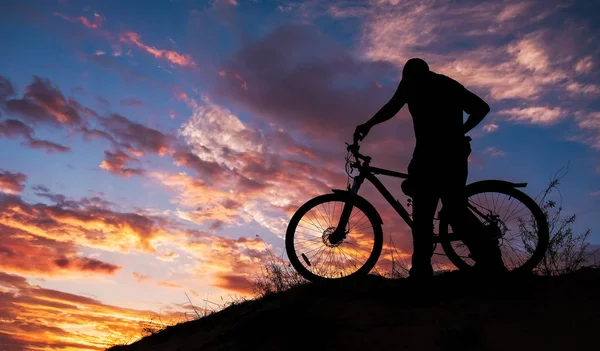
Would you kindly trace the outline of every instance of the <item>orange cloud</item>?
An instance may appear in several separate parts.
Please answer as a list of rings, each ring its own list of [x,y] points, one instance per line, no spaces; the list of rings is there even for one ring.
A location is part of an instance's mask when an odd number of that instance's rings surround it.
[[[44,288],[29,284],[24,277],[0,272],[0,333],[0,338],[4,345],[11,345],[15,350],[26,349],[58,349],[67,351],[102,350],[116,344],[133,342],[142,336],[142,327],[155,318],[156,312],[131,309],[104,304],[97,300],[87,297]],[[161,311],[161,319],[165,321],[185,321],[185,313],[175,310]]]
[[[100,163],[99,167],[108,171],[114,174],[119,175],[126,177],[129,177],[133,175],[140,175],[145,174],[143,170],[139,168],[126,168],[125,165],[130,162],[139,162],[138,160],[131,157],[119,149],[114,152],[104,151],[105,155],[105,160]]]
[[[183,286],[178,284],[167,281],[160,281],[156,283],[160,286],[172,288],[183,288]]]
[[[138,283],[149,280],[151,278],[147,275],[145,275],[138,272],[133,272],[132,274],[135,279],[136,279]]]
[[[78,22],[82,24],[84,26],[91,29],[99,29],[101,26],[102,22],[102,18],[99,14],[95,13],[93,21],[90,20],[85,17],[81,16],[72,18],[66,16],[60,13],[54,11],[54,15],[71,22]]]
[[[254,292],[252,288],[251,279],[252,278],[244,275],[239,275],[234,273],[230,274],[224,273],[226,274],[217,275],[213,284],[214,286],[240,293],[246,295],[252,295]]]
[[[154,241],[170,235],[166,228],[167,220],[157,217],[152,217],[135,213],[124,213],[112,211],[104,203],[85,199],[78,201],[67,201],[58,195],[53,197],[50,193],[48,198],[56,200],[56,205],[36,204],[30,204],[15,196],[5,195],[0,195],[0,223],[14,230],[19,230],[29,235],[61,242],[69,242],[77,237],[77,244],[84,246],[111,251],[126,252],[133,250],[139,250],[147,252],[155,252]]]
[[[170,281],[164,280],[160,280],[162,281],[155,281],[156,285],[163,287],[174,288],[179,289],[184,288],[184,286]],[[152,281],[153,279],[148,275],[137,272],[133,272],[132,274],[138,283],[140,283],[148,281]]]
[[[234,239],[212,235],[200,234],[189,238],[183,249],[200,261],[196,267],[195,273],[209,278],[212,285],[217,287],[242,293],[251,293],[250,287],[246,283],[259,273],[270,255],[272,247],[259,238],[253,238],[241,237]]]
[[[145,51],[156,58],[164,59],[175,65],[184,66],[194,67],[197,65],[189,54],[180,54],[175,51],[158,49],[152,46],[149,46],[143,43],[139,34],[131,31],[127,31],[120,34],[120,41],[128,44],[132,44]]]

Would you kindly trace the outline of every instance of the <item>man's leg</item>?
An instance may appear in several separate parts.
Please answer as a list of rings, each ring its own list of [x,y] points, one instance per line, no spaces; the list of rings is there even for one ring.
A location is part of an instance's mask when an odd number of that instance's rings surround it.
[[[476,267],[488,270],[502,270],[503,265],[500,251],[496,241],[491,240],[486,235],[486,229],[480,219],[467,208],[467,199],[464,190],[466,183],[468,172],[468,167],[467,160],[463,159],[455,164],[457,171],[453,176],[449,177],[444,185],[442,200],[443,207],[449,223],[455,233],[460,233],[473,258],[476,262]]]
[[[463,241],[468,248],[472,257],[476,262],[480,262],[482,257],[480,240],[483,226],[479,220],[467,209],[467,199],[464,194],[464,184],[458,183],[451,184],[446,184],[442,198],[443,212],[454,233],[461,235]]]
[[[432,190],[433,183],[427,182],[422,179],[416,179],[413,200],[413,227],[412,232],[414,249],[412,259],[412,266],[409,273],[411,277],[421,277],[432,276],[433,272],[431,262],[431,258],[433,254],[433,220],[437,206],[438,198]]]

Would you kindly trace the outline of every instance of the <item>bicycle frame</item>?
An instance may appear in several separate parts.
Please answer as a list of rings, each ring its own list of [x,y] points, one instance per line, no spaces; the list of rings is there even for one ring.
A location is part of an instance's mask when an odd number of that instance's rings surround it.
[[[413,221],[408,212],[402,205],[387,189],[375,175],[378,174],[404,179],[408,178],[408,174],[370,166],[370,158],[365,156],[363,164],[355,163],[360,173],[355,177],[352,186],[349,190],[350,195],[356,195],[365,179],[371,182],[381,194],[408,225],[411,229],[413,226]],[[330,239],[333,242],[343,239],[347,233],[345,229],[353,208],[353,203],[347,202],[344,207],[336,230]]]
[[[359,189],[365,179],[372,183],[379,192],[402,218],[411,229],[413,225],[413,221],[405,207],[400,203],[398,199],[393,196],[376,176],[378,174],[396,178],[407,179],[409,174],[375,167],[371,167],[368,163],[359,170],[359,175],[354,178],[354,183],[351,189],[351,194],[357,194]]]
[[[401,217],[412,230],[413,227],[413,220],[408,212],[405,208],[387,189],[376,176],[378,174],[399,178],[406,179],[410,176],[405,173],[370,166],[371,158],[360,154],[356,148],[354,155],[357,161],[352,163],[352,166],[359,170],[359,174],[355,177],[352,185],[347,191],[352,195],[356,195],[365,179],[372,183],[380,193]],[[354,205],[351,200],[345,204],[339,221],[335,231],[330,238],[331,242],[336,242],[345,238],[347,233],[346,226],[351,214]],[[446,240],[451,241],[461,240],[462,235],[454,233],[447,236]],[[469,203],[467,207],[482,218],[488,217]],[[434,234],[434,242],[439,242],[440,238]],[[512,184],[515,186],[524,186],[524,184]],[[361,165],[359,161],[360,158],[364,161]],[[334,189],[335,192],[343,190]],[[470,214],[474,217],[476,215]]]

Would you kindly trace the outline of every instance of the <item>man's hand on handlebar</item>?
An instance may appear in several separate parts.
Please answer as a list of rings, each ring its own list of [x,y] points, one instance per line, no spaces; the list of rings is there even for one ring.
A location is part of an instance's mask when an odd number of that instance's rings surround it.
[[[369,132],[371,128],[371,126],[365,123],[357,126],[355,131],[354,134],[354,142],[356,145],[357,141],[362,141],[366,136]]]

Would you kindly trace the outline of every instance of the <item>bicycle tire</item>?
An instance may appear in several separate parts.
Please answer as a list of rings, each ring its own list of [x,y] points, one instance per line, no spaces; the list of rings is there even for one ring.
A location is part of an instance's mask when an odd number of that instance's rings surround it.
[[[532,272],[542,260],[548,247],[549,239],[549,229],[547,219],[539,205],[528,195],[513,186],[509,184],[496,182],[498,181],[480,181],[467,185],[466,190],[467,198],[485,192],[498,193],[510,196],[519,201],[529,209],[535,220],[538,230],[536,247],[530,258],[523,264],[511,270],[514,272]],[[460,270],[470,270],[474,267],[466,262],[462,258],[455,250],[451,241],[444,239],[448,238],[448,223],[444,216],[440,216],[439,230],[440,242],[443,249],[449,260]]]
[[[357,195],[352,195],[346,192],[338,192],[318,196],[304,203],[295,213],[292,217],[287,227],[285,241],[286,250],[290,263],[299,274],[306,279],[312,282],[320,281],[347,280],[368,274],[377,262],[381,253],[383,244],[383,237],[380,217],[375,208],[365,199]],[[296,229],[301,219],[313,208],[321,204],[332,201],[340,202],[345,204],[353,196],[354,206],[363,212],[372,226],[373,230],[374,241],[373,248],[370,255],[364,264],[355,272],[345,276],[332,278],[322,276],[314,273],[309,270],[301,263],[294,247],[294,238],[296,233]]]

